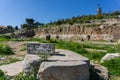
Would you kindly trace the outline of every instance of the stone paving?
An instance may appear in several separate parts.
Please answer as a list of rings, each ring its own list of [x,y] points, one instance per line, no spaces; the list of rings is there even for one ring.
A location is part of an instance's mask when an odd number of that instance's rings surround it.
[[[21,71],[22,73],[23,61],[18,61],[20,62],[17,62],[5,65],[0,66],[0,70],[1,70],[6,74],[10,76],[14,76],[20,73]]]

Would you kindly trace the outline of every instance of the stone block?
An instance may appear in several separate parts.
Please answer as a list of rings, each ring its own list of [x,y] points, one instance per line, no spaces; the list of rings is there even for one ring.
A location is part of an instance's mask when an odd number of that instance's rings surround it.
[[[42,62],[40,57],[38,55],[28,54],[27,54],[24,59],[23,64],[23,72],[28,75],[34,73],[34,71],[38,70],[41,62]]]
[[[82,61],[75,61],[65,62],[61,62],[57,61],[59,62],[43,62],[40,67],[39,70],[38,74],[40,79],[41,80],[89,80],[89,67],[87,63]]]
[[[38,78],[39,76],[40,80],[89,80],[89,59],[75,53],[71,51],[67,50],[62,50],[60,49],[55,51],[58,53],[52,55],[49,57],[47,62],[45,62],[41,63],[38,73]]]
[[[47,54],[51,54],[55,53],[55,44],[53,43],[27,43],[27,53],[30,54],[37,54],[42,53],[40,54],[44,53],[43,54],[45,53]]]
[[[116,58],[120,57],[120,53],[107,53],[104,57],[102,57],[101,62],[102,64],[105,60],[106,61]]]

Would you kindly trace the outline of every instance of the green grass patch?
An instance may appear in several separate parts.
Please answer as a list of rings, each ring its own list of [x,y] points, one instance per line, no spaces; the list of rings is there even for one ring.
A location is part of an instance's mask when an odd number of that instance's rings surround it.
[[[109,48],[106,48],[107,52],[110,53],[120,53],[120,44],[116,44],[112,45],[109,45]]]
[[[4,35],[0,35],[0,41],[8,41],[12,38],[10,36]]]
[[[0,66],[3,65],[9,64],[12,63],[19,61],[21,61],[21,60],[17,58],[13,58],[12,56],[1,55],[3,56],[0,55],[1,58],[3,58],[5,59],[0,61]]]
[[[110,72],[110,75],[120,76],[120,58],[114,58],[116,59],[112,59],[108,61],[106,61],[103,63],[101,64],[106,67],[107,67]]]
[[[99,46],[98,45],[92,44],[91,43],[84,43],[84,44],[83,43],[77,43],[77,42],[66,42],[66,41],[58,41],[56,45],[56,48],[60,48],[61,49],[62,48],[62,49],[67,49],[67,50],[70,50],[76,52],[76,53],[80,54],[90,59],[90,60],[97,60],[100,61],[100,60],[106,53],[105,52],[89,52],[85,50],[85,48],[94,48],[94,49],[98,49],[98,48],[101,49],[101,48],[104,48],[103,44],[102,47],[101,47],[101,45]],[[100,47],[101,47],[101,48]]]
[[[28,49],[25,47],[23,47],[19,50],[22,51],[26,51]]]
[[[99,44],[89,43],[85,42],[87,43],[82,43],[83,47],[86,48],[98,49],[105,50],[109,48],[110,48],[111,45],[105,44]]]
[[[90,59],[91,60],[97,61],[100,62],[101,58],[107,53],[104,52],[88,52],[85,54],[82,55]]]

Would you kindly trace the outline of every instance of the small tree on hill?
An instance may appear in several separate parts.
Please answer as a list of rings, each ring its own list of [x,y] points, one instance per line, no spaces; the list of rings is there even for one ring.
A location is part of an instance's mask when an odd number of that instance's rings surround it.
[[[18,26],[15,26],[15,30],[18,30],[19,29]]]

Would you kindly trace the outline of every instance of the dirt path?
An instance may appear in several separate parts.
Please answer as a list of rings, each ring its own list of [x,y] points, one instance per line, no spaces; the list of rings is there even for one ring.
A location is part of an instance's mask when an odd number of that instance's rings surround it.
[[[26,50],[21,50],[27,47],[26,46],[25,44],[28,42],[20,42],[12,41],[8,41],[7,44],[8,45],[12,48],[15,54],[20,55],[25,55],[27,53]]]

